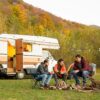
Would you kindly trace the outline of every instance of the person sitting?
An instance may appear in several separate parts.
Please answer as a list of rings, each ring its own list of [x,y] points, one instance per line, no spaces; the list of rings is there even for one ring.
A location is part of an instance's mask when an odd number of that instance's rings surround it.
[[[37,75],[38,73],[37,78],[41,78],[42,80],[40,84],[41,88],[47,87],[48,88],[49,87],[49,83],[52,77],[52,74],[49,73],[48,70],[49,61],[48,60],[44,60],[44,62],[39,65],[37,69]]]
[[[64,60],[63,59],[59,59],[58,62],[54,67],[54,77],[56,84],[57,87],[58,83],[58,78],[60,78],[64,81],[65,81],[67,77],[66,68],[64,62]]]
[[[83,79],[83,89],[86,85],[87,76],[88,77],[89,77],[91,70],[91,68],[88,63],[84,58],[83,56],[82,58],[82,56],[78,54],[78,55],[75,56],[75,60],[73,64],[72,64],[69,66],[73,68],[71,69],[73,69],[71,73],[73,76],[76,82],[77,89],[78,88],[82,88],[80,86],[80,82],[78,77],[82,77]]]

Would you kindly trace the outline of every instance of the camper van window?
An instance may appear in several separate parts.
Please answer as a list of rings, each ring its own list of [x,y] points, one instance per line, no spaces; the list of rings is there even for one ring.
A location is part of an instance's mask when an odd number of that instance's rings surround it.
[[[32,50],[32,44],[28,43],[23,43],[23,51],[26,52],[31,52]]]

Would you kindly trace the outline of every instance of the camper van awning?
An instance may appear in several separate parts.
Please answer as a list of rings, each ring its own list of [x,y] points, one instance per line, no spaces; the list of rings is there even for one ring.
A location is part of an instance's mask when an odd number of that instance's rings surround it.
[[[58,40],[54,38],[45,37],[41,36],[37,36],[25,35],[9,34],[2,34],[1,33],[0,38],[4,38],[8,40],[10,39],[14,39],[14,40],[18,39],[22,39],[24,43],[25,42],[32,43],[33,44],[37,44],[42,46],[42,48],[47,49],[59,49],[60,48]]]

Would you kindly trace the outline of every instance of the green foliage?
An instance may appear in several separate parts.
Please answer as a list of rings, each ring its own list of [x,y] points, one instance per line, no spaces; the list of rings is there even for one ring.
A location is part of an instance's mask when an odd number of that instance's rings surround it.
[[[58,59],[62,57],[68,65],[69,64],[75,59],[73,59],[76,54],[81,54],[87,58],[90,62],[93,62],[98,64],[99,67],[100,65],[100,61],[99,63],[100,55],[100,50],[99,52],[100,44],[100,29],[95,28],[83,25],[78,23],[67,21],[55,16],[40,9],[33,7],[32,6],[25,3],[21,0],[1,0],[0,3],[0,33],[6,32],[9,33],[16,34],[14,33],[20,34],[39,35],[44,36],[53,37],[58,39],[60,44],[60,50],[56,51],[51,51],[55,58]],[[6,3],[6,7],[5,5]]]

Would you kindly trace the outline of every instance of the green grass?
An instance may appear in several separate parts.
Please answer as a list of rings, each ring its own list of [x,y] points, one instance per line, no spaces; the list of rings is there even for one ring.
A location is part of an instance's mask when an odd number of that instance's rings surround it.
[[[85,93],[79,92],[72,90],[65,91],[61,90],[41,90],[37,88],[33,89],[32,88],[32,80],[30,79],[26,79],[22,80],[0,80],[0,100],[100,100],[100,94],[99,92],[95,93],[97,92],[91,93]],[[100,79],[100,74],[97,74],[96,77],[98,79]]]

